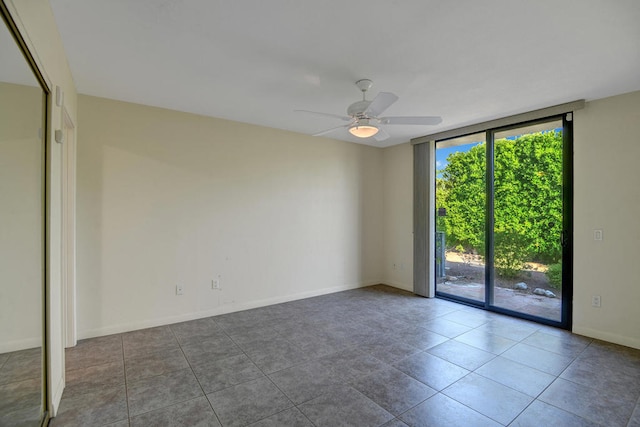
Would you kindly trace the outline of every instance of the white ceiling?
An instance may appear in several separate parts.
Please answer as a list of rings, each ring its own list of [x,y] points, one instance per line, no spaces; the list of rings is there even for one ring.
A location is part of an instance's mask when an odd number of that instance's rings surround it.
[[[345,115],[347,106],[362,97],[354,82],[364,77],[374,81],[369,100],[380,91],[393,92],[401,98],[384,115],[441,115],[444,121],[438,126],[387,126],[391,138],[385,141],[358,140],[343,129],[327,136],[381,147],[406,142],[409,138],[584,98],[591,100],[640,89],[640,1],[636,0],[366,0],[50,0],[79,93],[156,106],[310,134],[343,124],[338,120],[292,112],[295,108]]]

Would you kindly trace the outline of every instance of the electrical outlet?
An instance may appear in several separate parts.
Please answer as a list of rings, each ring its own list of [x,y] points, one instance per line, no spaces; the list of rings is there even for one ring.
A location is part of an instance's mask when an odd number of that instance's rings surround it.
[[[601,229],[595,229],[594,232],[594,241],[602,241],[603,239],[603,230]]]
[[[597,307],[597,308],[601,307],[601,296],[597,295],[593,295],[595,296],[592,296],[592,307]]]
[[[218,277],[217,279],[213,279],[211,283],[211,286],[213,290],[220,290],[221,288],[220,280]]]
[[[183,285],[179,284],[177,285],[176,286],[176,295],[183,295],[184,290],[183,289]]]

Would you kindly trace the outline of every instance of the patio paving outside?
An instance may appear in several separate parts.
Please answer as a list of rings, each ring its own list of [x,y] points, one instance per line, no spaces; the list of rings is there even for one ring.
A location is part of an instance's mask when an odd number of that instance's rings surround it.
[[[494,287],[494,305],[504,308],[556,321],[561,321],[561,298],[550,298],[526,293],[513,289],[498,287]],[[438,284],[438,291],[453,295],[480,301],[484,301],[484,296],[485,288],[484,284],[472,283],[459,283],[446,282]]]
[[[497,277],[494,289],[494,306],[560,322],[562,302],[560,290],[550,286],[545,274],[545,266],[531,263],[528,269],[523,271],[519,277],[511,279]],[[462,257],[459,253],[446,251],[445,276],[437,280],[437,291],[478,301],[484,301],[485,297],[484,272],[484,264],[479,257]],[[537,288],[552,291],[556,296],[552,298],[542,295],[536,295],[531,292]],[[521,282],[527,283],[527,290],[514,289],[514,285]]]

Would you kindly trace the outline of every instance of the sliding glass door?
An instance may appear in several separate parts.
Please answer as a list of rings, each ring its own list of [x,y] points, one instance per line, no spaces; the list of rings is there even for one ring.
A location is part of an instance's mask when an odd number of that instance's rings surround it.
[[[439,293],[453,296],[465,301],[484,304],[486,297],[485,285],[486,269],[484,258],[486,215],[486,151],[485,132],[444,141],[436,144],[436,277],[436,288]]]
[[[569,327],[571,286],[570,269],[562,267],[570,265],[571,253],[569,232],[571,228],[571,123],[563,116],[502,128],[490,129],[482,133],[436,142],[436,242],[435,261],[436,295],[557,326]]]

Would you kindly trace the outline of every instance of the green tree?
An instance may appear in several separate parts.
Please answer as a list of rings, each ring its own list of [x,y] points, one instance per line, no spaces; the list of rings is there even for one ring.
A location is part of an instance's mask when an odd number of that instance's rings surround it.
[[[467,152],[457,152],[450,155],[447,159],[448,164],[442,172],[441,177],[436,182],[437,187],[436,192],[437,207],[443,207],[447,209],[447,214],[440,219],[442,226],[441,231],[445,231],[448,243],[467,251],[473,251],[484,252],[485,204],[485,164],[486,148],[484,144],[480,144],[473,147]]]
[[[510,275],[522,268],[524,261],[556,262],[561,258],[560,233],[562,226],[562,132],[546,132],[524,135],[514,139],[499,139],[494,144],[494,225],[496,265],[505,274]],[[468,251],[484,253],[485,209],[485,181],[486,147],[483,142],[464,152],[452,153],[447,159],[448,163],[436,181],[436,193],[437,207],[447,208],[447,215],[437,219],[438,230],[447,233],[447,245]]]

